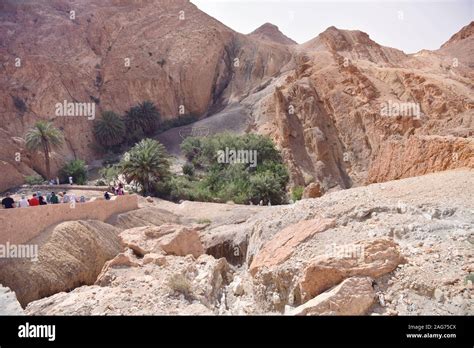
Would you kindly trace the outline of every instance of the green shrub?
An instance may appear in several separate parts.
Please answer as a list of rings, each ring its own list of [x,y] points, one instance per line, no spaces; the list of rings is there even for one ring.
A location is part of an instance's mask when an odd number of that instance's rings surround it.
[[[69,176],[73,177],[74,184],[84,185],[87,180],[87,171],[85,162],[81,160],[72,160],[65,164],[61,169],[59,173],[59,177],[62,183],[69,183]]]
[[[265,203],[282,204],[286,202],[286,188],[289,178],[288,171],[284,165],[280,154],[270,139],[256,134],[238,135],[227,133],[223,133],[208,137],[190,137],[184,140],[181,146],[184,155],[189,162],[189,166],[193,166],[201,169],[199,180],[194,181],[184,178],[174,182],[171,191],[171,199],[200,200],[220,202],[233,201],[238,204],[258,204],[261,200]],[[255,162],[240,163],[236,162],[230,163],[221,160],[226,148],[230,150],[247,150],[256,152]]]
[[[474,282],[474,273],[471,273],[465,277],[464,284],[468,284],[468,283],[470,280],[473,284]]]
[[[125,113],[125,123],[127,131],[127,137],[129,142],[133,143],[142,140],[145,136],[149,136],[155,134],[159,128],[160,118],[160,113],[154,104],[148,100],[131,108]]]
[[[189,163],[185,163],[182,168],[183,174],[186,175],[193,177],[195,173],[195,169],[193,164]]]
[[[129,184],[133,182],[141,185],[143,195],[151,194],[155,194],[155,189],[157,182],[169,180],[170,175],[169,170],[170,167],[169,156],[162,144],[155,140],[151,139],[144,139],[138,143],[128,152],[124,155],[122,160],[119,165],[121,172]]]
[[[292,192],[292,200],[295,202],[302,199],[303,191],[304,191],[304,187],[300,186],[294,186]]]
[[[191,281],[187,279],[185,275],[181,274],[173,274],[172,276],[168,278],[168,283],[167,281],[168,286],[170,289],[172,294],[177,295],[182,295],[188,300],[192,300],[194,299],[194,295],[192,290],[192,286]]]
[[[29,185],[40,185],[44,183],[44,179],[39,175],[32,175],[30,176],[26,176],[25,178],[25,182]]]
[[[268,171],[263,173],[258,173],[250,178],[250,185],[249,192],[250,200],[255,204],[259,204],[261,201],[264,204],[272,203],[270,204],[281,204],[285,202],[286,193],[281,187],[278,176]]]
[[[94,121],[94,128],[93,126],[94,135],[98,143],[107,149],[107,148],[119,145],[124,142],[126,131],[124,122],[115,112],[107,111],[102,113],[102,117]]]
[[[96,186],[107,186],[114,182],[118,181],[118,178],[121,172],[121,168],[117,165],[109,165],[105,167],[101,169],[100,168],[99,174],[101,175],[101,179],[99,181],[103,182],[105,184]]]

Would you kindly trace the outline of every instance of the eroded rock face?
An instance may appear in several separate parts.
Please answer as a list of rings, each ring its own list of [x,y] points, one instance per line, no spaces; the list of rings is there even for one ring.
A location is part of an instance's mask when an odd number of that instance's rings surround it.
[[[53,296],[32,303],[27,307],[26,312],[31,315],[154,315],[203,315],[218,314],[221,307],[226,305],[221,298],[226,287],[232,280],[232,273],[225,259],[216,260],[211,256],[203,255],[196,259],[190,255],[189,257],[166,256],[166,264],[161,265],[146,263],[130,254],[129,257],[140,266],[122,264],[110,265],[102,274],[94,286],[80,287],[68,293],[59,293]]]
[[[96,104],[96,119],[104,109],[122,113],[133,105],[149,100],[155,103],[164,119],[176,118],[184,108],[184,113],[202,116],[220,109],[224,105],[238,100],[262,82],[277,73],[292,57],[286,46],[249,37],[239,34],[202,12],[188,0],[168,0],[150,1],[112,0],[71,3],[65,0],[49,1],[45,0],[17,2],[8,0],[1,3],[2,19],[0,26],[1,47],[0,55],[5,63],[3,73],[8,77],[0,90],[0,107],[3,111],[0,120],[0,126],[7,134],[0,138],[0,147],[6,147],[13,137],[22,136],[39,118],[48,119],[64,131],[66,143],[53,153],[53,176],[62,161],[79,158],[89,161],[99,156],[93,149],[92,119],[84,117],[63,117],[56,115],[55,105],[64,101]],[[33,158],[40,158],[40,154],[30,154],[21,161],[44,175],[42,160],[30,164]],[[10,152],[0,159],[14,165],[16,153]],[[17,168],[18,173],[23,174],[22,168]],[[76,17],[70,17],[73,10]],[[18,151],[24,153],[24,146]]]
[[[344,246],[344,250],[351,251],[346,254],[338,255],[322,255],[309,262],[309,264],[302,273],[299,285],[300,291],[303,301],[307,301],[339,283],[346,278],[354,276],[367,276],[375,279],[394,270],[403,260],[398,245],[393,240],[387,239],[376,239],[378,240],[366,241]]]
[[[413,136],[403,141],[388,141],[381,145],[380,152],[380,156],[376,158],[368,174],[368,182],[377,182],[404,178],[434,172],[458,168],[459,166],[474,167],[474,139],[450,136],[448,137],[434,136],[423,136],[417,137]]]
[[[235,106],[244,111],[236,113],[232,123],[247,124],[238,131],[250,131],[271,136],[281,150],[289,169],[292,185],[306,186],[313,182],[320,182],[322,191],[424,174],[449,168],[473,167],[472,156],[467,155],[472,147],[473,121],[474,103],[471,84],[473,76],[473,22],[466,26],[437,51],[422,51],[413,55],[377,44],[366,33],[331,27],[309,42],[297,46],[273,25],[267,23],[249,35],[238,34],[199,10],[187,0],[167,0],[151,1],[111,0],[70,3],[65,0],[2,1],[2,21],[0,25],[1,49],[6,79],[0,90],[0,107],[3,111],[0,120],[0,149],[0,164],[10,174],[0,180],[0,191],[22,182],[22,177],[35,171],[44,174],[45,169],[40,153],[28,154],[22,141],[17,141],[40,116],[64,131],[66,143],[52,153],[52,167],[54,175],[64,160],[79,158],[89,161],[101,156],[93,150],[92,121],[82,117],[55,117],[55,104],[65,100],[96,103],[97,118],[104,109],[122,113],[131,106],[148,99],[155,103],[165,119],[176,118],[182,106],[187,113],[204,117],[215,114],[227,106]],[[417,114],[386,113],[387,105],[399,107],[410,103],[416,106]],[[425,144],[417,139],[424,136],[455,137]],[[451,157],[452,142],[457,143],[460,153]],[[22,158],[20,163],[14,158],[19,152]],[[75,11],[76,18],[70,19],[70,11]],[[15,66],[17,57],[21,59],[21,66]],[[440,151],[438,159],[432,156]]]
[[[14,290],[20,303],[25,307],[29,302],[63,291],[67,291],[85,284],[93,284],[105,263],[107,261],[113,258],[122,250],[117,230],[112,226],[98,221],[78,221],[62,223],[52,229],[52,231],[46,232],[36,240],[32,240],[28,244],[39,244],[38,262],[28,259],[0,259],[0,282]]]
[[[15,293],[8,288],[4,287],[0,283],[0,316],[7,316],[11,315],[15,316],[20,315],[24,315],[23,309],[17,299]]]
[[[370,307],[375,303],[376,295],[372,285],[373,280],[368,277],[352,277],[347,279],[332,289],[319,295],[300,306],[288,312],[287,315],[362,315],[366,314]]]
[[[338,187],[345,188],[370,182],[380,182],[449,169],[466,167],[473,168],[472,155],[472,135],[474,131],[474,103],[471,86],[474,42],[471,24],[439,51],[408,55],[400,51],[378,45],[363,32],[342,30],[332,27],[308,43],[298,46],[294,60],[294,67],[275,79],[258,102],[252,104],[253,114],[257,115],[254,127],[257,132],[269,134],[282,149],[284,159],[290,168],[291,181],[296,185],[305,186],[312,182],[320,182],[325,191]],[[456,58],[456,67],[451,63]]]
[[[170,255],[184,256],[189,255],[193,255],[194,257],[198,257],[204,253],[204,249],[203,247],[197,230],[181,226],[176,229],[173,233],[167,234],[160,239],[159,245],[164,252]]]

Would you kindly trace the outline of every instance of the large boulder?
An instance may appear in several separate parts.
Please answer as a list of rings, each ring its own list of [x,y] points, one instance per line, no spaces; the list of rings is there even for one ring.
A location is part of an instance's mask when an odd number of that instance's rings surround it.
[[[33,245],[37,244],[39,249],[37,261],[29,259],[6,259],[0,260],[0,282],[16,292],[19,302],[24,306],[30,302],[63,291],[68,291],[85,284],[93,284],[105,263],[114,257],[122,251],[117,229],[110,225],[99,221],[74,221],[59,224],[50,231],[46,231],[40,236],[28,243]]]
[[[323,232],[335,226],[335,220],[331,219],[312,219],[303,221],[285,228],[279,232],[268,242],[264,245],[263,249],[258,252],[254,258],[250,266],[250,274],[255,275],[261,268],[271,268],[280,265],[291,257],[298,246],[316,234]]]
[[[367,241],[363,241],[348,245],[343,248],[352,252],[342,255],[334,254],[325,254],[318,256],[310,262],[303,271],[299,284],[300,292],[304,302],[316,296],[339,283],[346,278],[357,276],[367,276],[375,279],[396,269],[397,266],[404,261],[397,244],[391,239],[384,238]],[[361,253],[356,252],[351,251],[361,251]]]
[[[181,256],[185,256],[190,254],[196,257],[200,256],[204,253],[204,249],[202,244],[197,230],[183,226],[175,225],[175,231],[162,237],[159,241],[159,245],[164,252],[171,255]]]
[[[311,183],[304,189],[302,197],[304,199],[316,198],[321,197],[324,193],[323,189],[321,187],[320,183]]]
[[[166,224],[161,226],[148,226],[135,228],[123,231],[120,235],[123,246],[132,249],[137,255],[142,256],[151,253],[160,253],[164,252],[170,255],[185,256],[190,254],[197,257],[204,253],[204,249],[199,236],[197,228],[190,228],[185,226],[172,224]]]
[[[330,290],[317,296],[304,304],[286,313],[290,315],[364,315],[374,303],[376,298],[375,292],[372,286],[372,279],[368,277],[352,277],[343,281],[342,283]]]

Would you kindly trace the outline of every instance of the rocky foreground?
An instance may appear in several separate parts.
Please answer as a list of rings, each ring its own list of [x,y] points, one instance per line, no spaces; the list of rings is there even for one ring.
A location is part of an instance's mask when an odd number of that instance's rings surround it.
[[[259,207],[186,202],[179,205],[159,200],[143,200],[141,209],[114,217],[108,224],[68,222],[54,228],[41,243],[40,260],[35,267],[16,264],[16,274],[28,274],[24,278],[2,276],[2,282],[16,291],[27,315],[198,315],[217,314],[358,315],[468,315],[474,313],[472,284],[474,269],[473,254],[474,232],[474,171],[457,170],[330,193],[321,198],[304,200],[288,206]],[[68,225],[75,237],[67,241],[63,238]],[[111,237],[108,243],[99,242],[107,236]],[[51,281],[60,274],[61,283]],[[83,246],[82,251],[75,248],[75,244]]]

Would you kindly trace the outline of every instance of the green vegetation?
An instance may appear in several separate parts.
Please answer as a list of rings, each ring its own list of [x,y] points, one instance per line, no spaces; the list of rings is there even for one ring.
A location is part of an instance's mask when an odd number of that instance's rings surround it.
[[[192,286],[191,282],[187,279],[185,275],[181,274],[174,274],[168,278],[168,282],[167,283],[173,295],[183,295],[188,301],[193,300],[195,296],[194,295],[192,290]]]
[[[140,140],[147,136],[150,136],[156,133],[158,129],[160,120],[160,115],[156,107],[153,103],[149,101],[144,102],[131,108],[126,112],[125,117],[125,122],[128,134],[127,135],[129,142],[135,142]]]
[[[128,183],[134,182],[140,185],[144,195],[156,193],[157,189],[156,185],[168,181],[170,176],[169,169],[170,165],[169,161],[169,157],[163,145],[157,141],[152,139],[144,139],[138,143],[128,152],[124,155],[122,160],[119,165],[122,173]]]
[[[197,222],[199,224],[211,224],[212,222],[211,220],[207,218],[202,218],[204,219],[198,219]]]
[[[97,184],[97,186],[107,186],[111,184],[115,185],[121,172],[121,169],[119,165],[108,165],[100,170],[99,173],[101,176]]]
[[[73,160],[66,163],[61,169],[59,173],[59,177],[61,182],[66,183],[70,182],[68,180],[69,176],[73,177],[74,183],[80,185],[86,184],[87,178],[87,171],[85,162],[81,160]]]
[[[44,183],[44,179],[39,175],[32,175],[30,176],[26,176],[25,178],[25,182],[29,185],[40,185]]]
[[[195,173],[195,169],[193,164],[191,163],[185,163],[182,168],[182,170],[183,174],[188,176],[193,177]]]
[[[287,202],[286,186],[289,180],[289,176],[280,154],[270,139],[261,135],[249,134],[240,136],[228,133],[223,133],[208,137],[189,137],[180,145],[187,161],[182,168],[182,175],[171,175],[170,170],[170,159],[163,145],[154,139],[144,139],[135,144],[129,151],[124,154],[120,163],[109,165],[100,171],[101,176],[100,183],[107,185],[118,180],[119,175],[123,175],[127,183],[132,185],[144,195],[152,195],[175,201],[186,200],[224,203],[230,201],[240,204],[282,204]],[[230,152],[235,153],[229,157]]]
[[[125,139],[126,130],[125,129],[125,123],[115,112],[107,111],[102,113],[102,117],[94,121],[94,135],[96,139],[99,144],[105,147],[110,147],[122,144]]]
[[[304,191],[304,187],[300,186],[295,186],[292,191],[292,200],[295,202],[302,199],[303,191]]]
[[[197,177],[186,176],[172,179],[170,185],[170,198],[175,200],[179,199],[222,202],[233,201],[239,204],[258,203],[269,204],[281,204],[286,202],[286,193],[285,188],[289,178],[288,173],[282,161],[280,154],[270,139],[259,135],[251,134],[240,136],[227,133],[223,133],[210,137],[191,137],[186,139],[181,146],[186,159],[200,172]],[[243,150],[256,155],[253,162],[249,160],[244,163],[220,161],[220,157],[224,156],[225,149]],[[251,155],[246,159],[252,159]]]
[[[45,160],[46,176],[48,180],[51,178],[50,159],[50,153],[52,149],[60,146],[64,141],[61,131],[54,127],[50,122],[44,121],[38,121],[26,134],[25,138],[26,142],[26,146],[28,150],[33,151],[43,151],[44,156]]]
[[[95,151],[111,154],[122,153],[136,143],[148,137],[151,137],[170,129],[190,124],[198,120],[198,116],[192,114],[182,115],[176,118],[162,121],[161,116],[156,106],[151,101],[144,101],[126,111],[123,117],[111,111],[106,111],[102,113],[102,117],[94,121],[94,134],[96,141]]]

